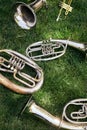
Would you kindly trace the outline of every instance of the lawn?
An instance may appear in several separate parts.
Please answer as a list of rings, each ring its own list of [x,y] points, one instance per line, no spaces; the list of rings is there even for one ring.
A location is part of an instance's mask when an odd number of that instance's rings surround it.
[[[14,11],[13,4],[18,1],[16,0],[0,0],[0,49],[10,49],[15,50],[25,55],[25,51],[28,46],[33,43],[39,41],[46,40],[50,38],[57,39],[68,39],[68,38],[72,41],[76,41],[80,43],[87,43],[87,1],[85,0],[73,0],[72,3],[73,10],[71,14],[70,12],[66,18],[57,22],[56,21],[56,20],[60,7],[58,6],[59,0],[47,0],[48,4],[48,8],[43,7],[40,11],[36,13],[37,17],[37,23],[35,27],[34,27],[30,30],[22,30],[15,22],[13,16]],[[65,105],[65,104],[74,99],[81,98],[86,98],[87,96],[87,62],[85,56],[82,52],[70,47],[68,47],[66,52],[63,56],[58,59],[46,62],[37,62],[38,65],[43,69],[44,75],[44,82],[42,88],[37,92],[33,94],[33,97],[36,103],[44,108],[51,113],[56,116],[60,116],[61,117],[63,109]],[[52,126],[38,118],[29,113],[26,109],[23,114],[18,118],[18,116],[22,108],[28,99],[31,95],[21,95],[13,92],[4,87],[5,86],[0,85],[0,130],[52,130],[56,130],[56,128]],[[23,0],[23,2],[28,3],[30,3],[29,0]],[[62,16],[64,12],[63,10],[62,14]],[[64,16],[61,17],[64,18]]]

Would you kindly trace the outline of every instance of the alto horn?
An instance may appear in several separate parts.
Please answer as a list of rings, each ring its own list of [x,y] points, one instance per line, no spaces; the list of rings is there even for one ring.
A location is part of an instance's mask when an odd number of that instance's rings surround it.
[[[84,52],[86,52],[87,48],[87,44],[79,43],[67,40],[66,40],[51,39],[46,41],[41,41],[34,43],[27,47],[26,52],[26,54],[27,56],[35,61],[43,61],[52,60],[60,57],[65,54],[66,50],[68,45]]]
[[[56,127],[57,128],[62,128],[70,130],[87,130],[87,99],[75,99],[77,100],[73,100],[66,104],[63,110],[62,118],[58,117],[56,117],[52,115],[48,112],[36,104],[33,100],[29,100],[24,107],[21,112],[21,115],[27,106],[29,111],[29,112],[33,114],[41,119],[42,119],[51,124],[51,125]],[[72,110],[71,108],[77,109],[75,110],[73,110],[75,111],[70,113],[71,110],[72,112]],[[68,112],[66,112],[67,110]],[[72,119],[69,119],[70,118]]]
[[[25,56],[15,51],[11,50],[3,49],[5,50],[0,50],[0,85],[1,84],[8,88],[17,93],[24,94],[30,94],[35,92],[39,90],[41,87],[43,83],[43,72],[41,68],[33,61]],[[12,77],[16,80],[13,82],[8,78],[5,76],[4,76],[6,72],[9,73],[11,73],[9,74],[14,76]],[[16,83],[14,82],[18,82],[18,86]],[[2,71],[3,73],[2,75],[1,73]]]
[[[23,29],[29,29],[35,26],[36,24],[36,16],[35,12],[41,8],[42,6],[46,4],[46,0],[35,0],[35,1],[29,4],[28,4],[21,2],[17,2],[16,5],[16,11],[14,15],[14,19],[19,26]]]

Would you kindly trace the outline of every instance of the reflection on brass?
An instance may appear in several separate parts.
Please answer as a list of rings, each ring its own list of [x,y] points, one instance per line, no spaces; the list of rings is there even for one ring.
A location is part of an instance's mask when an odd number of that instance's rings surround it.
[[[4,49],[6,50],[0,50],[0,83],[1,84],[14,91],[21,94],[27,94],[32,93],[38,91],[41,87],[43,83],[43,72],[41,68],[34,62],[30,59],[23,55],[15,51],[11,50]],[[22,86],[20,85],[18,85],[14,83],[4,76],[4,73],[5,73],[7,72],[13,75],[14,79],[18,82],[22,84]],[[31,74],[30,76],[29,67],[31,71],[32,70],[33,75]],[[26,70],[26,69],[28,69],[27,73]],[[2,74],[1,74],[3,72],[4,72],[2,76]]]
[[[27,29],[27,30],[35,26],[36,24],[37,19],[36,21],[36,16],[35,12],[40,9],[43,5],[46,5],[46,0],[35,0],[35,1],[29,4],[28,4],[21,2],[17,2],[16,5],[16,11],[14,15],[14,18],[16,22],[18,25],[19,26],[23,29]]]
[[[57,128],[61,128],[71,130],[87,130],[87,99],[79,99],[73,100],[66,104],[63,110],[62,118],[60,117],[54,116],[48,112],[44,109],[39,106],[31,99],[30,98],[22,110],[21,113],[22,114],[26,108],[27,106],[29,113],[31,113],[43,120],[49,123],[53,126]],[[71,115],[70,115],[72,119],[72,120],[68,118],[69,113],[68,115],[67,113],[71,110],[70,108],[68,109],[69,106],[72,106],[74,109],[74,106],[76,110],[73,112],[71,112]],[[78,120],[82,120],[85,119],[85,121],[80,121]],[[68,112],[66,113],[67,110]]]
[[[51,40],[40,41],[32,44],[28,46],[26,50],[26,54],[27,56],[35,61],[46,61],[55,59],[60,57],[64,55],[66,51],[68,45],[69,46],[73,47],[84,52],[86,52],[87,48],[87,44],[79,43],[67,40],[55,39],[49,39]]]

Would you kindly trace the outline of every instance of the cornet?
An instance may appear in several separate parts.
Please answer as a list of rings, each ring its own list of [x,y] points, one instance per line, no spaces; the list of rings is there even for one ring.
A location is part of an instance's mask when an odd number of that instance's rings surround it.
[[[36,0],[30,4],[26,4],[22,2],[17,2],[16,5],[16,11],[14,15],[14,19],[19,26],[23,29],[29,29],[35,26],[36,24],[37,19],[36,21],[36,16],[35,12],[41,8],[42,6],[46,4],[46,0]]]
[[[87,48],[87,44],[85,44],[74,42],[67,40],[65,40],[52,39],[45,41],[41,41],[34,43],[27,47],[26,51],[26,55],[30,58],[36,61],[46,61],[55,59],[60,57],[65,54],[66,50],[68,45],[84,52],[86,52]]]
[[[22,110],[21,115],[27,106],[30,113],[32,113],[41,119],[42,119],[54,126],[58,128],[62,128],[72,130],[87,130],[87,99],[75,99],[77,100],[73,100],[66,104],[63,110],[62,118],[58,117],[55,117],[45,110],[39,106],[37,105],[36,104],[33,100],[29,100],[25,106]],[[77,109],[75,110],[73,111],[75,112],[70,112],[71,109],[69,108]]]
[[[43,72],[41,68],[33,61],[25,56],[15,51],[11,50],[10,50],[4,49],[6,50],[0,50],[0,85],[1,84],[15,92],[22,94],[30,94],[35,92],[39,90],[41,87],[43,83]],[[14,83],[10,80],[4,76],[4,75],[6,72],[12,74],[17,83],[19,83],[23,85],[18,85],[15,83]],[[3,76],[1,73],[1,72],[3,72]]]

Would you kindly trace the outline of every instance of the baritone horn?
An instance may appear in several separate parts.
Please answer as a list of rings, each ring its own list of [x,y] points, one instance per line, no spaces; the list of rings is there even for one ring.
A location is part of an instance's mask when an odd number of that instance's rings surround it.
[[[29,113],[31,113],[40,118],[49,123],[53,126],[57,128],[62,128],[70,130],[87,130],[87,99],[77,99],[73,100],[66,104],[63,110],[63,112],[62,117],[56,117],[51,114],[39,106],[32,100],[29,99],[29,100],[24,107],[21,112],[21,115],[27,106]]]
[[[55,39],[49,39],[51,40],[40,41],[32,44],[28,46],[26,50],[26,54],[27,56],[35,61],[46,61],[55,59],[60,57],[64,55],[67,49],[67,46],[70,46],[75,48],[81,51],[86,53],[87,49],[87,44],[79,43],[67,40]]]
[[[30,94],[35,92],[39,90],[41,87],[43,83],[43,72],[41,68],[33,61],[25,56],[15,51],[11,50],[3,49],[5,50],[0,50],[0,84],[3,85],[8,88],[17,93],[24,94]],[[5,76],[3,75],[7,74],[8,72],[15,80],[13,83],[8,77],[7,79],[7,75]]]
[[[38,9],[39,10],[43,5],[47,5],[47,4],[46,0],[35,0],[35,1],[29,4],[28,4],[21,2],[17,2],[16,5],[16,11],[14,15],[14,19],[19,26],[23,29],[29,29],[35,26],[36,24],[37,19],[36,21],[36,16],[35,11],[36,13]]]

